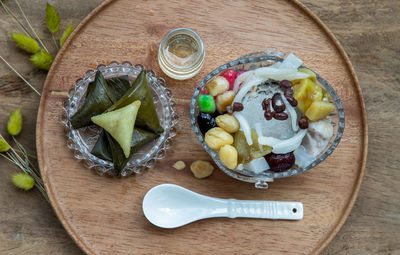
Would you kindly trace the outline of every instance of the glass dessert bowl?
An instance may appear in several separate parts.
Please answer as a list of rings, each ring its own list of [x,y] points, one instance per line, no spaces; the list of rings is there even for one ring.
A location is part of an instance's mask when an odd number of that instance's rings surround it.
[[[190,111],[192,128],[197,138],[219,168],[231,177],[243,181],[254,183],[257,188],[268,188],[268,182],[272,182],[274,178],[281,178],[288,177],[302,173],[316,166],[328,157],[338,145],[343,134],[344,126],[344,110],[339,97],[329,83],[316,73],[302,65],[302,61],[292,54],[282,58],[285,54],[278,52],[259,52],[247,55],[219,67],[206,76],[198,85],[192,97]]]
[[[89,70],[84,77],[76,81],[76,86],[70,90],[68,99],[65,103],[63,121],[67,138],[67,145],[74,153],[75,158],[82,160],[85,166],[94,170],[99,174],[128,176],[134,173],[139,173],[155,164],[156,160],[163,158],[170,145],[170,141],[176,134],[175,126],[177,122],[177,117],[175,113],[175,104],[172,99],[172,93],[165,85],[165,81],[161,78],[157,78],[153,70],[146,71],[142,65],[133,65],[129,62],[112,62],[108,65],[100,65],[94,70]],[[91,98],[88,93],[95,93],[98,81],[103,81],[98,84],[106,83],[112,89],[110,95],[116,98],[104,109],[109,108],[105,112],[117,112],[130,107],[121,107],[128,104],[127,100],[131,96],[142,92],[141,105],[136,111],[131,128],[134,130],[128,146],[130,153],[126,154],[126,158],[122,156],[120,168],[117,172],[114,150],[117,145],[117,136],[113,136],[112,131],[93,124],[85,114],[83,108],[93,109],[92,105],[86,105]],[[101,100],[105,93],[99,93],[92,102]],[[152,119],[140,119],[140,115],[154,115]],[[89,116],[96,115],[100,116],[103,110]],[[128,119],[124,114],[123,120]],[[104,144],[112,149],[107,149]],[[142,114],[140,110],[146,110]]]

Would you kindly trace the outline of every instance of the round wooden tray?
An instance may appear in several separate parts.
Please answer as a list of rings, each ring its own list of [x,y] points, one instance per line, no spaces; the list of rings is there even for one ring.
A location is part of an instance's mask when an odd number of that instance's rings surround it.
[[[67,231],[87,254],[316,254],[325,247],[341,227],[349,213],[359,190],[364,172],[367,152],[367,126],[364,105],[357,79],[348,58],[338,42],[321,21],[301,4],[295,1],[274,0],[257,2],[245,1],[226,2],[218,0],[208,1],[137,1],[122,0],[104,2],[83,21],[59,53],[48,75],[43,91],[37,122],[37,149],[41,172],[52,206]],[[343,101],[346,117],[345,131],[340,145],[330,157],[316,168],[298,176],[275,180],[268,190],[257,190],[252,184],[236,181],[218,170],[209,178],[202,180],[194,179],[188,167],[180,172],[171,167],[176,160],[184,160],[188,166],[195,159],[211,160],[196,139],[190,127],[189,118],[189,102],[196,84],[209,72],[220,65],[248,53],[262,50],[266,48],[273,48],[285,52],[293,52],[302,59],[307,66],[318,71],[336,90]],[[166,78],[168,88],[172,90],[179,116],[178,133],[165,159],[159,161],[155,167],[142,174],[123,179],[99,176],[84,167],[68,150],[61,120],[63,113],[62,107],[68,92],[75,84],[75,80],[100,64],[112,61],[140,63],[164,76],[157,64],[158,43],[169,30],[178,27],[188,27],[197,31],[203,38],[207,54],[204,67],[199,75],[187,81],[177,81]],[[141,206],[144,195],[152,187],[162,183],[174,183],[206,195],[224,198],[302,201],[305,209],[304,219],[297,222],[249,219],[211,219],[193,223],[179,229],[165,230],[151,225],[144,217]]]

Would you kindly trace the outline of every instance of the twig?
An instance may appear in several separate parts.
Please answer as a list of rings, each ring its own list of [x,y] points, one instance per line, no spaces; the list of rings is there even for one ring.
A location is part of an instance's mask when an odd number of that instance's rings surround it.
[[[55,45],[57,50],[59,50],[59,47],[54,36],[54,34],[52,34],[52,39]]]
[[[30,175],[34,180],[35,182],[35,186],[42,194],[49,203],[49,200],[44,187],[40,174],[36,173],[37,169],[36,172],[34,169],[30,168],[31,163],[29,161],[24,161],[16,152],[11,146],[10,148],[10,152],[2,153],[0,153],[0,155],[15,165],[21,170],[25,173]],[[21,144],[23,151],[26,151]],[[24,155],[26,160],[27,156],[28,155]],[[0,137],[2,137],[1,134]]]
[[[31,37],[33,37],[24,25],[20,22],[15,14],[4,4],[2,0],[0,0],[0,4],[1,4],[3,8],[6,12],[14,21],[20,28],[25,34]]]
[[[0,59],[13,71],[30,87],[35,92],[40,96],[41,96],[41,93],[34,88],[18,71],[14,68],[0,55]]]
[[[29,160],[29,156],[34,158],[36,159],[38,158],[32,155],[28,154],[26,150],[21,143],[19,143],[15,137],[16,136],[12,136],[13,139],[15,144],[16,144],[19,149],[19,152],[23,154],[26,158],[26,160],[30,165],[33,171],[34,170],[40,177],[40,173],[36,168]],[[18,151],[17,149],[16,151]]]
[[[37,159],[38,158],[34,155],[28,153],[27,155],[31,158],[33,159]],[[20,153],[22,153],[24,152],[19,149],[16,149],[14,150]]]
[[[25,20],[32,31],[36,38],[40,43],[45,50],[49,53],[49,52],[44,44],[41,40],[39,36],[37,34],[33,27],[31,25],[25,14],[18,1],[19,0],[14,0],[16,3]]]

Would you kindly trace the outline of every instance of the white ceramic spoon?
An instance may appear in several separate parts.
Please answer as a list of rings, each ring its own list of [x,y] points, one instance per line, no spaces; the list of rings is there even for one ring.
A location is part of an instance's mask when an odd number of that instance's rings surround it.
[[[147,219],[153,224],[162,228],[176,228],[201,219],[217,217],[227,217],[231,218],[242,217],[253,218],[272,219],[299,220],[303,218],[303,204],[299,202],[256,201],[214,198],[198,194],[182,187],[172,184],[163,184],[155,187],[148,191],[143,200],[143,212]]]

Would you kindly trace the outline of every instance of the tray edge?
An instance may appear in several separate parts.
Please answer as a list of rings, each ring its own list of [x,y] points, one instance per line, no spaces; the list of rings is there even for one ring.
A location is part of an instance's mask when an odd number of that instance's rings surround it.
[[[43,93],[40,101],[36,124],[36,145],[39,167],[46,191],[49,197],[51,205],[57,216],[65,229],[75,242],[86,254],[95,255],[96,253],[80,238],[72,227],[65,218],[60,207],[56,202],[52,189],[46,174],[47,168],[44,162],[43,153],[43,143],[41,139],[42,135],[41,126],[43,115],[45,98],[48,96],[49,92],[44,92],[54,74],[52,71],[58,64],[63,55],[68,48],[71,42],[80,31],[93,17],[111,3],[114,0],[106,0],[88,14],[76,28],[64,44],[64,45],[58,53],[49,71],[42,89]],[[363,142],[362,161],[358,178],[355,184],[355,188],[352,196],[345,207],[344,212],[337,222],[336,225],[323,241],[310,253],[318,254],[329,244],[341,228],[351,211],[359,192],[365,173],[368,148],[368,127],[365,106],[360,85],[357,76],[348,56],[338,40],[325,24],[314,13],[298,0],[288,0],[290,3],[295,5],[315,22],[334,44],[339,53],[345,61],[345,63],[353,79],[358,95],[362,112],[363,132]]]

